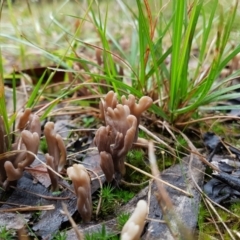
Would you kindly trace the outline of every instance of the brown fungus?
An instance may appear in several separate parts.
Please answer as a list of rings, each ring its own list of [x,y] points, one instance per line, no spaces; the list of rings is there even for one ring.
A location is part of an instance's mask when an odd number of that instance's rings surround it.
[[[130,110],[130,114],[134,115],[137,119],[137,126],[139,126],[140,122],[140,118],[143,112],[149,108],[152,104],[152,102],[153,102],[151,98],[147,96],[142,96],[144,97],[140,98],[139,102],[137,105],[135,98],[131,93],[128,97],[128,99],[124,96],[121,97],[122,104],[128,106]],[[134,140],[137,141],[138,135],[138,129],[137,129]]]
[[[31,114],[31,110],[30,108],[26,108],[24,112],[20,112],[17,117],[18,121],[17,125],[17,129],[19,129],[21,131],[26,127],[28,122],[29,122],[29,118]]]
[[[122,96],[122,104],[118,104],[117,96],[112,90],[106,95],[105,100],[101,100],[100,105],[100,118],[104,120],[106,127],[100,127],[97,131],[94,140],[94,142],[97,147],[100,154],[101,160],[100,164],[103,171],[106,176],[107,181],[111,181],[112,179],[111,169],[107,169],[110,157],[109,155],[110,153],[113,163],[114,167],[114,171],[123,175],[125,172],[124,160],[127,153],[131,148],[133,143],[137,141],[138,135],[138,128],[140,121],[140,116],[146,109],[150,107],[152,103],[152,99],[146,96],[141,98],[137,104],[134,95],[129,95],[128,99],[124,96]],[[100,152],[107,152],[103,154]]]
[[[17,124],[18,133],[20,134],[15,143],[12,144],[11,149],[8,145],[8,141],[7,137],[5,133],[4,123],[2,117],[0,117],[0,143],[0,153],[6,152],[8,150],[21,150],[21,152],[13,154],[0,161],[0,184],[6,188],[7,188],[10,182],[18,180],[23,174],[25,167],[30,165],[34,161],[35,157],[31,154],[25,151],[29,151],[36,155],[37,153],[39,144],[39,140],[41,133],[41,126],[40,121],[38,115],[32,114],[30,109],[26,109],[26,110],[18,115]]]
[[[96,133],[94,140],[95,145],[97,146],[101,157],[101,161],[102,169],[106,176],[106,170],[107,166],[102,166],[108,163],[102,157],[101,152],[105,151],[106,152],[111,155],[114,167],[114,171],[123,175],[125,174],[124,160],[127,153],[131,148],[134,140],[135,134],[137,127],[137,119],[132,115],[130,115],[128,107],[118,104],[114,110],[108,108],[109,124],[107,127],[100,127]]]
[[[54,171],[48,168],[48,171],[51,182],[51,190],[53,191],[57,191],[58,189],[58,176],[54,173],[57,172],[61,172],[66,163],[66,160],[67,154],[66,150],[62,137],[54,131],[54,123],[52,122],[47,122],[44,128],[44,133],[46,140],[48,148],[48,154],[45,155],[46,159],[46,164],[51,167]]]
[[[47,169],[51,182],[51,191],[58,191],[59,187],[58,182],[58,177],[53,171],[48,168]],[[54,158],[48,154],[45,154],[46,162],[46,164],[50,167],[55,171],[56,171],[55,169]]]
[[[67,173],[69,177],[72,181],[76,195],[77,195],[77,208],[84,222],[90,222],[92,214],[92,207],[91,186],[91,180],[84,166],[79,164],[73,164],[73,166],[68,168],[67,169]]]
[[[36,155],[38,150],[39,144],[39,137],[37,133],[36,132],[32,133],[24,129],[21,133],[22,143],[21,150],[27,149],[26,150],[33,153],[33,154],[27,152],[23,152],[22,154],[17,157],[15,161],[7,161],[4,163],[4,167],[6,172],[8,182],[17,180],[22,177],[24,169],[28,166],[31,165],[35,158],[34,154]]]
[[[48,148],[48,154],[54,158],[54,170],[60,172],[63,168],[66,163],[66,157],[67,155],[65,146],[61,136],[60,135],[55,133],[54,128],[54,123],[52,122],[47,122],[44,128],[44,135],[45,135]]]
[[[100,166],[106,177],[107,182],[111,182],[113,178],[114,172],[114,167],[112,158],[111,154],[105,151],[101,151],[100,154]]]

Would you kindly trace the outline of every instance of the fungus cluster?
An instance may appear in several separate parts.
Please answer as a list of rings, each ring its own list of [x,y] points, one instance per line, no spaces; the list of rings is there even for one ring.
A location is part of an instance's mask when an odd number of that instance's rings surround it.
[[[39,117],[31,112],[31,109],[27,109],[18,115],[17,120],[17,133],[18,137],[11,147],[9,147],[3,120],[0,115],[0,154],[5,153],[10,150],[21,150],[17,153],[10,154],[0,160],[0,185],[6,189],[10,183],[15,181],[21,178],[23,174],[25,167],[30,166],[33,162],[38,151],[40,141],[41,133],[41,125]],[[63,141],[60,135],[55,133],[54,128],[54,122],[49,122],[45,124],[44,132],[45,136],[48,147],[48,154],[46,154],[46,162],[53,170],[58,172],[61,171],[65,164],[66,160],[66,149]],[[58,189],[58,178],[54,172],[48,170],[49,174],[52,184],[52,190],[55,191]]]
[[[152,99],[148,97],[142,97],[137,104],[134,95],[129,95],[128,99],[124,96],[121,97],[121,104],[118,103],[116,94],[111,90],[100,103],[101,118],[105,121],[105,126],[100,127],[97,131],[94,139],[94,143],[97,147],[100,155],[100,165],[105,175],[108,182],[112,181],[115,174],[124,175],[125,171],[124,161],[127,153],[132,148],[132,144],[138,140],[138,129],[141,114],[152,105]],[[19,115],[19,120],[17,126],[19,136],[16,141],[11,147],[12,150],[23,150],[0,161],[0,185],[6,188],[9,182],[18,180],[23,174],[24,169],[31,164],[34,160],[38,150],[41,133],[41,128],[40,121],[37,115],[31,113],[31,109],[27,109]],[[52,183],[52,191],[58,190],[58,176],[53,172],[61,172],[66,163],[66,149],[63,141],[60,135],[55,132],[53,122],[47,122],[44,128],[44,133],[48,148],[48,152],[45,156],[47,165],[54,171],[47,169]],[[91,187],[91,180],[84,166],[79,164],[75,164],[67,169],[67,174],[72,181],[77,198],[77,208],[84,222],[88,222],[91,220],[92,210]],[[135,210],[128,222],[124,227],[122,233],[122,239],[139,239],[147,213],[146,201],[139,201]],[[6,133],[2,117],[0,115],[0,154],[9,150],[8,142],[6,138]]]
[[[111,182],[113,178],[115,173],[119,173],[121,175],[125,175],[125,167],[124,162],[127,152],[132,148],[132,144],[137,141],[138,135],[138,128],[140,121],[140,117],[143,112],[150,107],[152,103],[152,99],[145,96],[140,99],[138,104],[133,95],[129,95],[128,99],[124,96],[121,97],[122,104],[118,104],[117,98],[116,94],[112,90],[106,95],[106,99],[100,102],[100,107],[101,117],[104,121],[106,126],[100,127],[97,131],[94,139],[94,143],[97,147],[100,154],[100,165],[105,175],[108,182]]]
[[[30,109],[26,109],[23,113],[19,114],[18,119],[17,128],[17,132],[19,136],[16,141],[11,147],[11,150],[20,150],[20,152],[9,156],[1,160],[0,169],[0,184],[5,188],[7,188],[11,182],[15,181],[22,177],[24,169],[31,164],[34,160],[38,150],[40,140],[41,128],[39,117],[36,115],[32,114]],[[8,148],[6,147],[7,141],[5,134],[5,130],[4,125],[2,118],[0,118],[0,126],[1,124],[0,131],[0,138],[4,140],[4,142],[0,144],[1,153],[7,152]]]

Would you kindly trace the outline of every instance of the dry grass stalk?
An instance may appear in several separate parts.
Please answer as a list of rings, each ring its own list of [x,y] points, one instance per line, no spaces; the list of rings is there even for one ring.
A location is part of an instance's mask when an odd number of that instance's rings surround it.
[[[78,240],[84,240],[84,236],[83,233],[81,233],[72,217],[71,216],[68,210],[67,211],[67,207],[66,204],[62,203],[62,205],[64,213],[68,218],[70,223],[71,223],[72,227],[74,230],[76,234]]]
[[[55,206],[53,205],[46,205],[44,206],[27,206],[15,208],[5,209],[0,209],[0,212],[24,212],[37,211],[41,211],[54,210],[55,208]]]
[[[139,172],[153,179],[157,182],[164,184],[182,193],[189,197],[191,197],[193,196],[189,193],[169,183],[161,179],[157,176],[150,174],[132,165],[126,162],[124,164],[129,167],[130,167]]]
[[[235,240],[236,239],[233,235],[231,231],[225,223],[224,221],[220,216],[212,204],[207,198],[206,201],[206,202],[218,219],[220,223],[221,222],[224,227],[228,233],[232,240]]]
[[[210,215],[210,219],[211,223],[213,223],[216,228],[217,231],[221,239],[222,240],[224,240],[223,234],[222,234],[216,221],[214,218],[213,214],[210,209],[209,205],[207,204],[206,199],[202,198],[204,199],[202,199],[204,203],[206,208],[207,208]]]
[[[156,195],[158,202],[163,214],[164,220],[165,220],[174,239],[180,239],[191,240],[196,239],[193,235],[191,231],[181,222],[180,221],[177,216],[171,200],[165,188],[164,187],[163,183],[156,181],[156,185],[158,190],[158,192]],[[154,146],[152,142],[150,140],[149,145],[149,159],[152,173],[155,178],[160,178],[160,173],[158,169],[156,161],[156,157],[154,153]]]

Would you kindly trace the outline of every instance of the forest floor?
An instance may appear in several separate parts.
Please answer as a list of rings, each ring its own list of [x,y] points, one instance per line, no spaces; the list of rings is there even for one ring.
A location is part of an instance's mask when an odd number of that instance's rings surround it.
[[[134,210],[139,200],[145,200],[148,204],[148,215],[141,239],[175,239],[183,238],[188,239],[240,239],[239,221],[240,211],[239,199],[240,193],[239,184],[239,111],[237,107],[239,103],[238,91],[235,98],[220,102],[218,106],[237,106],[232,110],[220,111],[216,110],[196,111],[190,119],[180,118],[175,123],[170,123],[156,114],[159,101],[155,96],[155,90],[151,83],[146,84],[145,88],[140,84],[134,86],[135,67],[138,63],[134,42],[138,39],[133,30],[137,27],[130,15],[135,16],[138,8],[136,4],[130,9],[120,1],[112,2],[99,1],[99,5],[93,5],[91,1],[85,1],[81,4],[76,1],[59,1],[23,2],[17,1],[13,4],[8,1],[2,5],[0,33],[1,58],[0,92],[4,94],[4,100],[10,124],[11,143],[17,142],[20,134],[15,128],[15,123],[18,119],[17,115],[27,108],[40,117],[41,127],[40,147],[33,163],[25,169],[22,177],[8,189],[0,188],[0,239],[24,239],[19,237],[27,232],[30,239],[78,239],[76,232],[82,233],[85,239],[120,239],[121,229]],[[99,102],[104,102],[106,95],[111,89],[116,92],[119,104],[125,104],[119,99],[123,95],[134,94],[138,103],[142,96],[147,95],[154,100],[152,106],[142,114],[138,131],[139,141],[135,141],[126,155],[125,161],[126,173],[120,178],[108,184],[100,165],[101,159],[94,140],[96,132],[104,123]],[[43,131],[46,122],[54,122],[54,132],[60,135],[66,148],[67,156],[65,166],[59,173],[59,191],[51,191],[51,182],[46,165],[45,154],[49,151]],[[83,223],[81,216],[77,210],[77,198],[72,184],[66,172],[75,162],[86,167],[91,178],[91,193],[93,205],[93,213],[90,223]],[[239,70],[239,57],[237,56],[225,67],[218,79],[220,81]],[[189,64],[195,68],[199,49],[192,48],[192,57]],[[231,87],[239,84],[239,74],[232,78]],[[152,167],[150,158],[157,158],[157,167]],[[111,60],[103,54],[109,51],[106,46],[111,48]],[[166,190],[166,195],[159,191],[159,182]],[[102,44],[105,40],[100,38],[105,34],[109,37],[102,49]],[[5,161],[6,152],[0,152],[0,160]],[[167,49],[170,37],[170,33],[164,40]],[[170,56],[164,61],[167,67],[163,71],[169,67]],[[103,66],[106,62],[110,65],[114,63],[112,68]],[[170,12],[166,11],[166,16],[170,18]],[[1,88],[1,83],[4,83],[4,92]],[[110,75],[117,71],[115,78]],[[96,17],[89,9],[94,9]],[[153,9],[153,16],[158,11]],[[76,229],[71,220],[77,224]],[[153,141],[155,150],[151,148]]]

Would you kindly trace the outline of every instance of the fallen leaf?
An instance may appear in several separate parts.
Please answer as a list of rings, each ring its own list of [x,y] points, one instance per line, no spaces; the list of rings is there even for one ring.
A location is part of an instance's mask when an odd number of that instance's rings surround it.
[[[45,166],[41,164],[42,165],[37,165],[33,167],[26,168],[26,171],[30,173],[34,178],[44,186],[47,188],[51,185],[51,181],[48,173],[47,170],[46,166]]]

